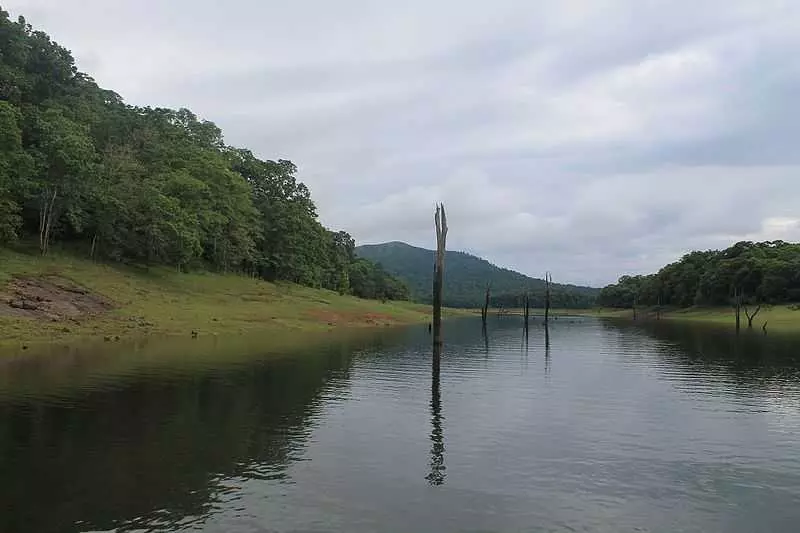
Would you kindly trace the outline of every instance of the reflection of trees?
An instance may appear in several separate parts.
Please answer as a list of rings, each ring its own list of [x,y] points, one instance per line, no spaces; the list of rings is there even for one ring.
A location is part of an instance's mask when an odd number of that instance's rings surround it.
[[[184,376],[138,377],[116,385],[114,390],[90,390],[65,402],[48,403],[46,396],[0,407],[0,499],[5,509],[0,515],[0,531],[58,532],[93,529],[128,529],[162,527],[207,513],[216,496],[221,478],[235,476],[284,477],[285,469],[304,442],[307,419],[314,411],[314,401],[330,377],[346,372],[350,353],[333,349],[269,359],[211,374],[198,371]]]
[[[782,380],[800,378],[800,335],[772,333],[766,337],[760,332],[750,331],[737,335],[733,328],[684,322],[662,320],[635,324],[620,322],[606,322],[607,327],[626,332],[626,338],[643,335],[662,341],[662,349],[658,350],[659,356],[694,372],[718,372],[723,370],[740,383],[757,384],[775,379]]]
[[[435,346],[433,354],[432,373],[431,398],[430,406],[431,410],[431,421],[432,427],[430,436],[431,442],[431,449],[430,472],[426,477],[429,483],[434,486],[443,485],[446,477],[446,468],[444,464],[444,450],[445,452],[441,407],[440,370],[441,356],[440,347]]]

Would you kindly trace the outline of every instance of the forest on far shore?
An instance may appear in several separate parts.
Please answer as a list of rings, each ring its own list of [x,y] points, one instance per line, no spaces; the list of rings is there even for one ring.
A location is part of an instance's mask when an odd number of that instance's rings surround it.
[[[760,304],[773,304],[800,302],[800,244],[777,241],[756,243],[744,241],[720,251],[698,251],[687,254],[680,260],[661,269],[657,274],[639,276],[624,276],[616,283],[603,288],[598,298],[598,306],[619,308],[631,308],[635,305],[650,306],[668,306],[682,308],[694,306],[719,306],[730,305],[735,294],[740,293],[745,303]]]
[[[115,92],[100,88],[91,77],[77,70],[71,53],[41,31],[35,30],[21,17],[15,22],[0,8],[0,246],[33,243],[45,255],[54,245],[96,259],[143,265],[168,265],[182,271],[193,269],[243,273],[269,280],[281,280],[376,299],[408,299],[408,291],[404,284],[371,261],[355,256],[353,238],[345,232],[326,229],[319,221],[309,189],[296,178],[297,168],[290,160],[262,160],[249,150],[226,145],[220,128],[189,111],[129,106]]]

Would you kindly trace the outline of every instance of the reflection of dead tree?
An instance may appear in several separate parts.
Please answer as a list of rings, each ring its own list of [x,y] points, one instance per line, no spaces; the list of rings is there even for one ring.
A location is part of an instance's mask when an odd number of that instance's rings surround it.
[[[551,353],[550,348],[550,343],[549,326],[545,323],[545,370],[547,374],[549,374],[550,364],[550,357]]]
[[[751,314],[747,305],[743,305],[743,308],[748,321],[748,329],[752,329],[753,325],[753,321],[760,311],[761,311],[762,305],[759,303],[753,312]]]
[[[431,425],[432,427],[430,435],[431,444],[430,461],[430,471],[426,477],[429,484],[433,486],[439,486],[444,484],[446,475],[446,468],[444,464],[444,454],[445,448],[442,422],[441,401],[440,374],[441,347],[434,346],[431,389],[431,400],[430,404],[431,414]]]
[[[434,270],[433,293],[433,327],[434,345],[442,345],[441,324],[441,310],[443,295],[443,277],[446,242],[446,238],[448,230],[445,211],[443,204],[439,204],[436,209],[435,218],[437,245]]]

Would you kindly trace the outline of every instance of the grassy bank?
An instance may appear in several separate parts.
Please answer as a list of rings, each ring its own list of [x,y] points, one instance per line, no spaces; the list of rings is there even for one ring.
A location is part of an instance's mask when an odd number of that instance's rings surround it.
[[[775,306],[764,306],[753,321],[753,328],[760,330],[766,321],[768,331],[800,332],[800,309],[792,305],[777,305]],[[735,326],[734,309],[727,307],[712,307],[706,308],[672,309],[662,311],[660,319],[667,320],[686,321]],[[633,320],[633,312],[629,309],[593,308],[591,309],[551,309],[551,317],[581,316]],[[656,314],[652,308],[638,311],[638,319],[643,320],[655,320]],[[541,320],[544,314],[543,309],[533,308],[529,311],[533,320]],[[523,311],[519,309],[507,309],[503,313],[522,316]],[[741,319],[742,328],[747,328],[747,320],[743,311]],[[480,310],[471,311],[479,316]]]
[[[428,322],[430,318],[430,307],[404,302],[378,302],[290,284],[265,282],[234,275],[203,273],[182,274],[166,268],[141,269],[98,264],[66,255],[55,255],[45,258],[0,249],[0,343],[68,340],[74,338],[117,336],[124,338],[149,334],[189,336],[195,330],[199,335],[296,330],[322,331],[336,327],[365,327]],[[29,304],[17,300],[21,291],[26,291]]]
[[[768,331],[800,332],[800,311],[788,305],[777,305],[775,306],[764,306],[753,321],[753,328],[761,329],[766,321]],[[726,307],[714,307],[712,308],[701,308],[673,309],[662,312],[661,318],[667,320],[686,321],[735,326],[735,317],[733,309]],[[578,313],[587,316],[595,316],[609,318],[633,319],[632,310],[609,309],[592,309]],[[655,313],[651,309],[645,312],[639,311],[639,317],[649,320],[655,319]],[[743,311],[741,319],[742,328],[747,328],[747,320]]]

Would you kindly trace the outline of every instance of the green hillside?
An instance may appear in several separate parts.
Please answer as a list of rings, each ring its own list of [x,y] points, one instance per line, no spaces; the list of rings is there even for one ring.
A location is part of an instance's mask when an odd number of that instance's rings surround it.
[[[268,281],[282,281],[371,299],[403,300],[407,295],[404,287],[368,261],[354,257],[355,242],[349,234],[322,226],[309,188],[299,180],[297,167],[292,161],[261,159],[248,149],[228,145],[219,127],[186,109],[136,107],[125,103],[120,95],[98,86],[89,75],[78,71],[71,53],[20,17],[15,21],[0,7],[0,247],[14,248],[35,243],[42,257],[58,249],[71,250],[76,256],[116,264],[169,268],[177,272],[238,273]]]
[[[211,335],[264,334],[279,338],[283,333],[325,331],[340,327],[346,328],[425,323],[430,322],[430,307],[407,302],[380,301],[363,299],[329,290],[312,288],[285,282],[270,282],[242,275],[205,272],[180,273],[169,267],[135,267],[102,263],[55,251],[45,256],[22,253],[0,248],[0,348],[8,344],[99,339],[109,338],[134,339],[149,336],[179,335],[187,338],[193,330],[203,337]],[[446,316],[458,316],[457,312],[447,309]]]
[[[487,283],[492,285],[492,306],[517,307],[520,302],[520,296],[527,290],[531,295],[532,306],[539,307],[544,305],[545,282],[540,279],[535,279],[514,271],[498,267],[483,259],[463,252],[448,251],[445,264],[445,278],[444,305],[451,307],[480,307],[483,303]],[[385,270],[406,282],[415,301],[428,303],[431,299],[432,275],[435,251],[416,247],[400,242],[391,242],[374,245],[363,245],[356,248],[356,255],[381,264]],[[553,307],[564,308],[583,308],[592,306],[600,290],[592,288],[571,285],[553,284]]]

